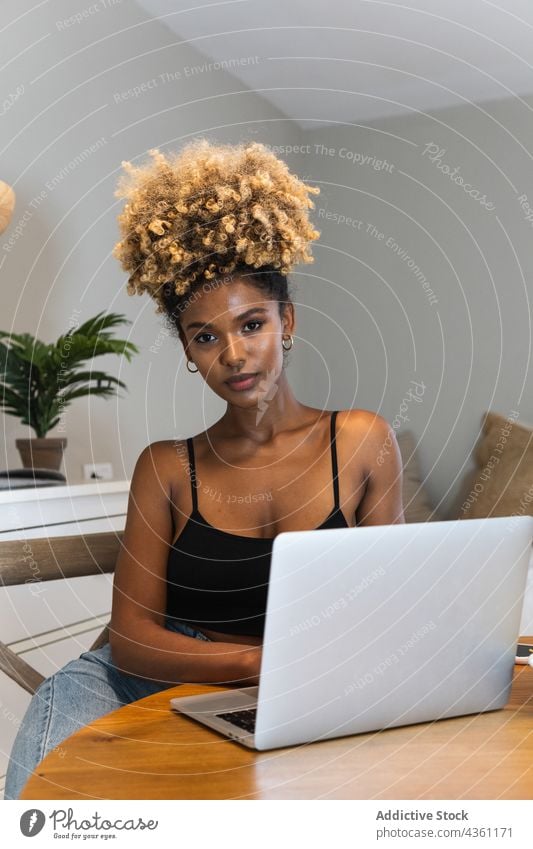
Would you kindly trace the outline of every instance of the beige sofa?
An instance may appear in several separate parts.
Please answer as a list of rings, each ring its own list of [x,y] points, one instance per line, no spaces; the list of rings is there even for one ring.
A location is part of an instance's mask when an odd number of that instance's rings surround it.
[[[466,475],[455,502],[446,519],[484,518],[494,516],[533,515],[533,430],[523,424],[519,424],[514,413],[506,417],[494,412],[488,412],[482,418],[479,438],[474,449],[475,468]],[[442,519],[433,508],[423,484],[416,454],[416,440],[412,432],[406,431],[396,434],[403,462],[403,493],[405,522],[433,521]],[[533,635],[533,552],[532,548],[520,626],[520,635]]]
[[[407,522],[428,521],[445,518],[449,519],[462,519],[517,515],[533,515],[533,430],[517,421],[518,414],[514,412],[505,417],[495,412],[486,412],[482,418],[479,438],[474,449],[475,468],[466,475],[451,511],[444,517],[434,510],[423,484],[416,454],[416,441],[412,432],[406,430],[396,435],[402,457],[404,470],[403,489],[404,513]]]

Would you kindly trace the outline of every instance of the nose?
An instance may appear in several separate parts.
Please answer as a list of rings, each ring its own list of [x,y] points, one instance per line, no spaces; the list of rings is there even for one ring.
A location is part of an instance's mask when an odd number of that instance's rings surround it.
[[[244,363],[245,359],[244,353],[242,345],[242,341],[233,335],[229,334],[226,341],[226,345],[221,355],[221,361],[224,365],[232,367]]]

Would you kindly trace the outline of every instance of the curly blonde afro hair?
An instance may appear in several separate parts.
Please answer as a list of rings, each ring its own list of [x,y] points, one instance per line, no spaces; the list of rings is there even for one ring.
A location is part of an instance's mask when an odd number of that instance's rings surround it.
[[[287,165],[261,143],[252,142],[236,145],[211,143],[204,138],[189,142],[178,154],[166,156],[156,148],[149,151],[152,160],[142,167],[135,167],[129,161],[122,162],[125,174],[120,177],[115,196],[126,199],[126,204],[118,217],[121,239],[115,246],[113,253],[129,276],[127,290],[130,295],[148,292],[157,302],[157,312],[164,312],[163,291],[171,281],[175,295],[181,296],[187,293],[195,281],[209,279],[245,266],[256,269],[269,266],[285,276],[297,262],[313,263],[308,244],[321,234],[310,223],[307,210],[315,207],[308,194],[319,194],[320,188],[307,185],[290,172]]]

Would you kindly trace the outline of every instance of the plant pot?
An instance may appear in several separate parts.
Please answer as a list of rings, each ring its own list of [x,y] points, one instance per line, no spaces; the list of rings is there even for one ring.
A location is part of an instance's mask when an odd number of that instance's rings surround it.
[[[58,438],[46,437],[44,438],[16,439],[16,446],[20,454],[24,468],[38,468],[58,470],[60,469],[63,457],[63,452],[67,442],[67,438]]]

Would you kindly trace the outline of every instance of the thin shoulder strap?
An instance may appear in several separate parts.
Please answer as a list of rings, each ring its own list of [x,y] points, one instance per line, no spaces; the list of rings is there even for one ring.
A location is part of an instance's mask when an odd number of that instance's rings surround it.
[[[332,463],[334,497],[334,508],[339,509],[339,494],[338,471],[336,444],[336,423],[337,411],[333,411],[330,418],[330,439]]]
[[[197,490],[198,484],[196,474],[193,442],[191,437],[187,438],[187,443],[189,459],[189,469],[191,485],[191,490],[193,511],[198,511]]]

